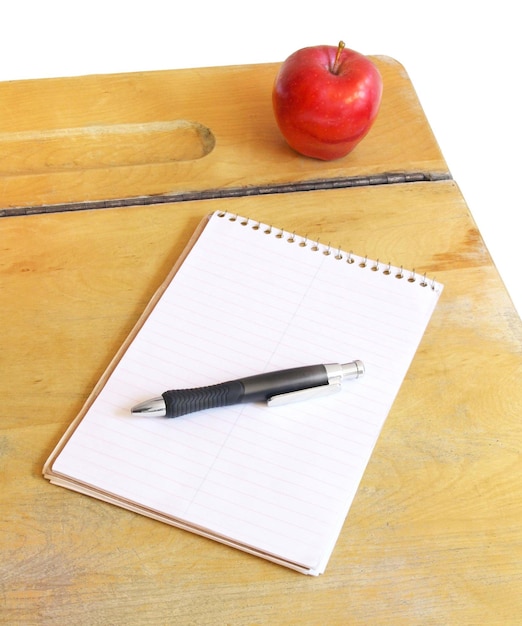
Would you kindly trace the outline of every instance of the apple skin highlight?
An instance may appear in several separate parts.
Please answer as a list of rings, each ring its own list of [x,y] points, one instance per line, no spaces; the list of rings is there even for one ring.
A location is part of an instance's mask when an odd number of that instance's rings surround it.
[[[342,41],[338,47],[324,45],[300,49],[289,56],[280,68],[274,83],[272,97],[275,119],[283,136],[291,147],[302,155],[323,160],[333,160],[341,158],[350,153],[369,131],[379,111],[383,88],[381,75],[371,60],[359,53],[346,48]]]

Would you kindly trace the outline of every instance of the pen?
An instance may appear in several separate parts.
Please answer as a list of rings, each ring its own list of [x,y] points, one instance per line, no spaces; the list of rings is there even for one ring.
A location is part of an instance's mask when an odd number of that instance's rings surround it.
[[[131,409],[132,414],[171,418],[206,409],[266,400],[269,406],[275,406],[325,395],[340,390],[343,380],[358,378],[364,374],[364,365],[359,359],[345,364],[321,364],[288,369],[265,373],[204,387],[166,391],[161,396],[138,404]]]

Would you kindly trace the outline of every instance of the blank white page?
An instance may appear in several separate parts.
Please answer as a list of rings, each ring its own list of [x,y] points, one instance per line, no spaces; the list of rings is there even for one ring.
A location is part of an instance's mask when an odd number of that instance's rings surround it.
[[[52,481],[187,528],[310,574],[323,573],[382,427],[425,330],[442,288],[439,283],[396,279],[397,268],[378,267],[371,261],[360,267],[361,259],[255,222],[228,214],[214,213],[202,233],[94,401],[50,459],[46,475]],[[198,412],[172,419],[131,416],[130,407],[170,389],[203,386],[274,370],[320,363],[345,362],[361,359],[367,369],[364,377],[344,383],[342,392],[325,398],[273,408],[262,404],[247,404]]]

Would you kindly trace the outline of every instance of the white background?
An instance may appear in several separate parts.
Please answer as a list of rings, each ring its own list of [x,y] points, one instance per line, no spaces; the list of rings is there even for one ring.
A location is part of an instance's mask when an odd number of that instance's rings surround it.
[[[482,0],[438,0],[430,3],[411,0],[369,0],[354,2],[347,0],[273,0],[257,3],[223,0],[178,1],[150,0],[144,2],[113,0],[7,0],[2,7],[0,45],[0,81],[19,79],[281,61],[298,48],[325,43],[335,45],[343,38],[347,46],[365,54],[384,54],[401,61],[410,76],[451,171],[457,181],[518,310],[522,313],[522,286],[519,243],[521,206],[519,181],[522,103],[520,93],[521,36],[517,3],[512,0],[497,0],[493,3]]]

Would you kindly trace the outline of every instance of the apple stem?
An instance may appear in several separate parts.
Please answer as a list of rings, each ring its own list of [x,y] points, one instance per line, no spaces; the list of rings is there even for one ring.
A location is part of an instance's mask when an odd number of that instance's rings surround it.
[[[344,48],[345,48],[345,43],[341,40],[338,45],[338,47],[336,55],[331,71],[334,74],[338,74],[339,68],[340,57]]]

